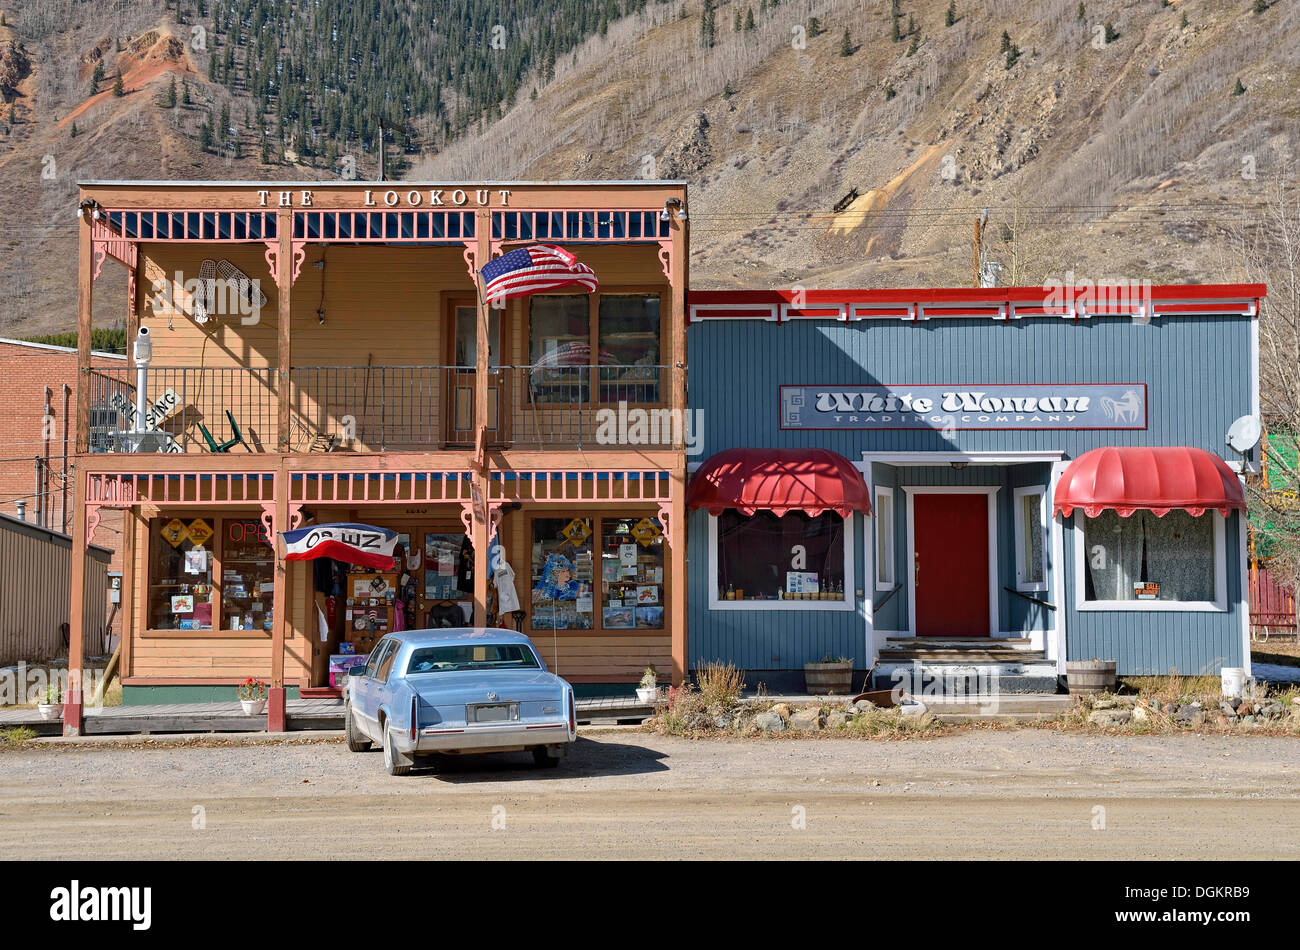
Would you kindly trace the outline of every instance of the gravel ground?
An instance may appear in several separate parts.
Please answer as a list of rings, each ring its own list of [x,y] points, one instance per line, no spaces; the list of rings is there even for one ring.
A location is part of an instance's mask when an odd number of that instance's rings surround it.
[[[0,836],[15,854],[190,858],[433,857],[871,857],[924,858],[989,857],[1200,858],[1230,860],[1300,857],[1300,761],[1295,740],[1204,736],[1135,737],[1091,736],[1026,729],[977,731],[931,740],[869,741],[798,739],[690,741],[631,730],[586,730],[558,770],[536,770],[522,753],[468,758],[403,778],[386,776],[378,753],[351,754],[337,741],[201,746],[50,745],[0,754]]]

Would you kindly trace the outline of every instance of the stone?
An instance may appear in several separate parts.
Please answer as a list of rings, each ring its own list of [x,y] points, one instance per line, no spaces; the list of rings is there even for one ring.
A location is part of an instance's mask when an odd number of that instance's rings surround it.
[[[1252,711],[1250,704],[1244,701],[1239,704],[1235,711],[1237,715],[1244,716],[1251,713]]]
[[[1107,708],[1093,711],[1088,715],[1088,722],[1103,726],[1115,726],[1127,723],[1132,717],[1132,712],[1126,709]]]
[[[1255,725],[1257,721],[1253,714],[1248,714],[1241,718],[1241,725],[1251,726]]]
[[[877,708],[873,702],[869,700],[864,699],[857,701],[854,705],[854,707],[858,713],[866,712],[866,711]]]
[[[1142,706],[1135,706],[1131,711],[1131,719],[1136,722],[1140,722],[1147,721],[1149,717],[1149,713],[1146,707]]]
[[[1236,710],[1231,703],[1225,700],[1226,701],[1221,702],[1219,706],[1220,710],[1227,716],[1233,717],[1235,718],[1237,714]]]
[[[1191,705],[1181,707],[1174,717],[1176,722],[1181,725],[1194,726],[1199,726],[1203,724],[1205,717],[1204,713],[1201,709]]]
[[[790,715],[790,727],[797,730],[808,731],[816,731],[822,728],[822,714],[820,708],[812,707],[796,710]]]
[[[1098,699],[1094,700],[1092,705],[1094,710],[1104,710],[1116,708],[1118,704],[1116,699],[1112,698],[1107,698],[1103,699]]]
[[[1114,701],[1119,706],[1134,707],[1137,703],[1137,697],[1126,695],[1124,696],[1117,696]]]
[[[770,732],[777,732],[785,730],[786,726],[784,718],[774,710],[763,712],[756,715],[753,720],[753,724],[758,730]]]
[[[923,715],[928,711],[928,707],[923,703],[918,700],[906,703],[900,707],[900,714],[904,716],[919,716]]]
[[[827,715],[825,725],[826,729],[843,729],[847,724],[849,719],[848,715],[844,712],[836,710]]]
[[[777,703],[770,710],[780,716],[783,720],[787,720],[790,718],[792,711],[792,707],[786,703]]]
[[[1284,712],[1284,708],[1281,703],[1273,702],[1264,708],[1264,714],[1270,718],[1280,718]]]

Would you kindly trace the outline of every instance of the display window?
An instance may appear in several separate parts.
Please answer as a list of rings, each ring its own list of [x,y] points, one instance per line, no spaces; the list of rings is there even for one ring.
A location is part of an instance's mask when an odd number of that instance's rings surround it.
[[[667,590],[664,537],[659,519],[639,514],[595,518],[579,517],[533,518],[531,524],[531,574],[532,606],[529,621],[532,630],[595,630],[605,632],[665,629]]]
[[[1226,609],[1224,552],[1222,516],[1210,511],[1197,517],[1178,509],[1160,516],[1140,510],[1125,518],[1114,511],[1103,511],[1095,519],[1081,514],[1082,530],[1083,609],[1185,609],[1189,608]]]
[[[261,518],[179,515],[156,518],[149,522],[148,588],[145,624],[148,631],[191,634],[238,631],[245,634],[264,633],[272,628],[275,579],[275,554]]]
[[[848,543],[846,519],[831,511],[813,517],[797,511],[781,516],[762,510],[749,517],[732,509],[710,520],[710,549],[714,584],[710,592],[710,607],[714,609],[850,609],[854,608],[852,546]]]

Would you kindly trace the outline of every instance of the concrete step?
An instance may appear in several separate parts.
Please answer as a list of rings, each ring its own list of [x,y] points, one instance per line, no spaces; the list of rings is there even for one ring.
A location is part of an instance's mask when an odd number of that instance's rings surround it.
[[[918,660],[930,663],[1019,663],[1044,662],[1046,659],[1044,651],[990,651],[912,650],[898,650],[885,648],[880,651],[879,656],[880,661],[903,661]]]
[[[920,663],[919,681],[917,686],[917,663],[910,661],[888,661],[881,658],[872,677],[872,687],[876,689],[891,689],[900,684],[910,692],[920,695],[934,683],[941,684],[940,695],[951,691],[991,691],[994,695],[1040,693],[1054,694],[1059,686],[1056,663],[1032,659],[1026,662],[937,662],[928,660]]]

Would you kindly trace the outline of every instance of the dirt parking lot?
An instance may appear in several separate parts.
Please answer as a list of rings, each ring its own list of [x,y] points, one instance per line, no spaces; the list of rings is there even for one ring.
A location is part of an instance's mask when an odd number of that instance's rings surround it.
[[[29,747],[0,754],[0,837],[14,855],[130,858],[458,858],[765,858],[1172,858],[1238,860],[1300,857],[1300,750],[1295,740],[1206,737],[1101,737],[1027,729],[977,731],[931,740],[682,740],[627,730],[586,731],[558,770],[536,770],[526,754],[477,757],[399,779],[385,775],[379,753],[350,754],[340,742],[145,748],[98,745]]]

